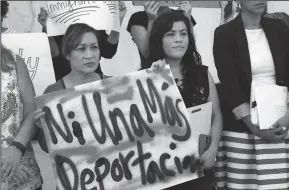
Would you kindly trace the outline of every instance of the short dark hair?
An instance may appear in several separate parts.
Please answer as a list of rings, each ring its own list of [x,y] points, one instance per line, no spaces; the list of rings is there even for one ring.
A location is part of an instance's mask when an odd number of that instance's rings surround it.
[[[101,52],[100,42],[99,31],[98,31],[91,27],[86,24],[80,23],[75,23],[77,24],[73,24],[68,27],[63,38],[62,47],[62,53],[64,57],[71,53],[72,50],[77,48],[77,47],[81,42],[82,38],[85,33],[90,32],[94,33],[98,41],[98,44]]]
[[[99,60],[101,59],[102,45],[101,47],[100,36],[100,32],[91,27],[86,24],[80,23],[75,23],[77,24],[73,24],[68,27],[64,35],[62,43],[62,55],[66,58],[67,55],[71,53],[72,50],[77,48],[77,47],[81,42],[82,38],[85,33],[90,32],[94,33],[98,41],[98,43],[100,54]],[[101,75],[103,74],[102,69],[101,71],[101,66],[99,65],[95,72]]]
[[[6,1],[1,1],[1,15],[2,19],[4,16],[5,18],[8,11],[9,7],[9,3]]]

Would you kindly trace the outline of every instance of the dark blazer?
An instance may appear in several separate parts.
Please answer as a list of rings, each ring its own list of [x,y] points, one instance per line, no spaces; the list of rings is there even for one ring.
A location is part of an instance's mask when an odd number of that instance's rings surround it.
[[[220,97],[222,104],[222,108],[224,120],[224,129],[226,130],[238,132],[251,132],[241,120],[237,121],[237,120],[232,112],[233,109],[245,103],[250,103],[250,94],[252,78],[250,57],[249,52],[247,39],[241,15],[239,15],[233,20],[215,29],[213,50],[215,62],[221,84],[220,91]],[[261,24],[267,38],[274,61],[276,76],[276,85],[285,86],[289,87],[289,30],[283,22],[279,20],[262,17]]]

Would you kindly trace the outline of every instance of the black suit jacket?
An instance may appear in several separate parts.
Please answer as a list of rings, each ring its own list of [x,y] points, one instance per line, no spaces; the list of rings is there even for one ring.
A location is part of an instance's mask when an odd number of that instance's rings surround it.
[[[215,62],[221,84],[220,95],[224,120],[224,129],[226,130],[238,132],[249,132],[249,130],[241,120],[237,121],[232,112],[233,109],[245,103],[250,102],[250,94],[252,78],[250,57],[247,39],[241,15],[239,15],[233,20],[215,29],[213,50]],[[269,44],[275,66],[276,80],[277,85],[289,87],[289,30],[283,22],[279,20],[262,17],[261,23]]]

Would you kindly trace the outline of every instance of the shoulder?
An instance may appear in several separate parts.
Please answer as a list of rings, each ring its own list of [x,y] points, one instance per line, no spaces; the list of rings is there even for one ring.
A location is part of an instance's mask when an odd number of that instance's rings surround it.
[[[138,25],[142,26],[147,27],[148,19],[147,15],[145,11],[141,11],[133,13],[131,17],[130,18],[128,26],[129,28],[133,25]]]
[[[136,12],[132,14],[131,19],[140,19],[147,18],[147,15],[145,11],[138,11],[140,12]]]
[[[59,80],[53,84],[49,85],[45,90],[43,94],[45,94],[53,92],[64,89],[62,82],[63,79],[61,79]]]
[[[225,34],[230,33],[233,29],[234,26],[237,21],[236,22],[236,18],[226,23],[219,26],[215,29],[215,35],[221,34]]]

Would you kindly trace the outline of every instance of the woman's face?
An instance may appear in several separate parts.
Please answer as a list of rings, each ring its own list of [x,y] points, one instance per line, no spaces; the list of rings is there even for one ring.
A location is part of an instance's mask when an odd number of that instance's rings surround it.
[[[170,59],[182,59],[186,52],[188,48],[189,40],[187,27],[183,21],[174,22],[174,23],[171,29],[171,30],[166,33],[165,34],[163,38],[162,44],[164,52],[166,57]]]
[[[74,70],[84,73],[91,73],[95,71],[98,68],[99,64],[100,52],[97,38],[93,32],[88,32],[84,34],[82,39],[79,45],[74,49],[73,49],[69,55],[67,55],[67,59],[69,60],[71,65],[71,69]]]
[[[267,8],[267,1],[255,1],[247,0],[243,0],[238,2],[242,5],[241,6],[242,10],[246,10],[245,11],[250,13],[252,14],[259,15],[263,14],[263,11],[264,13],[266,6]]]

